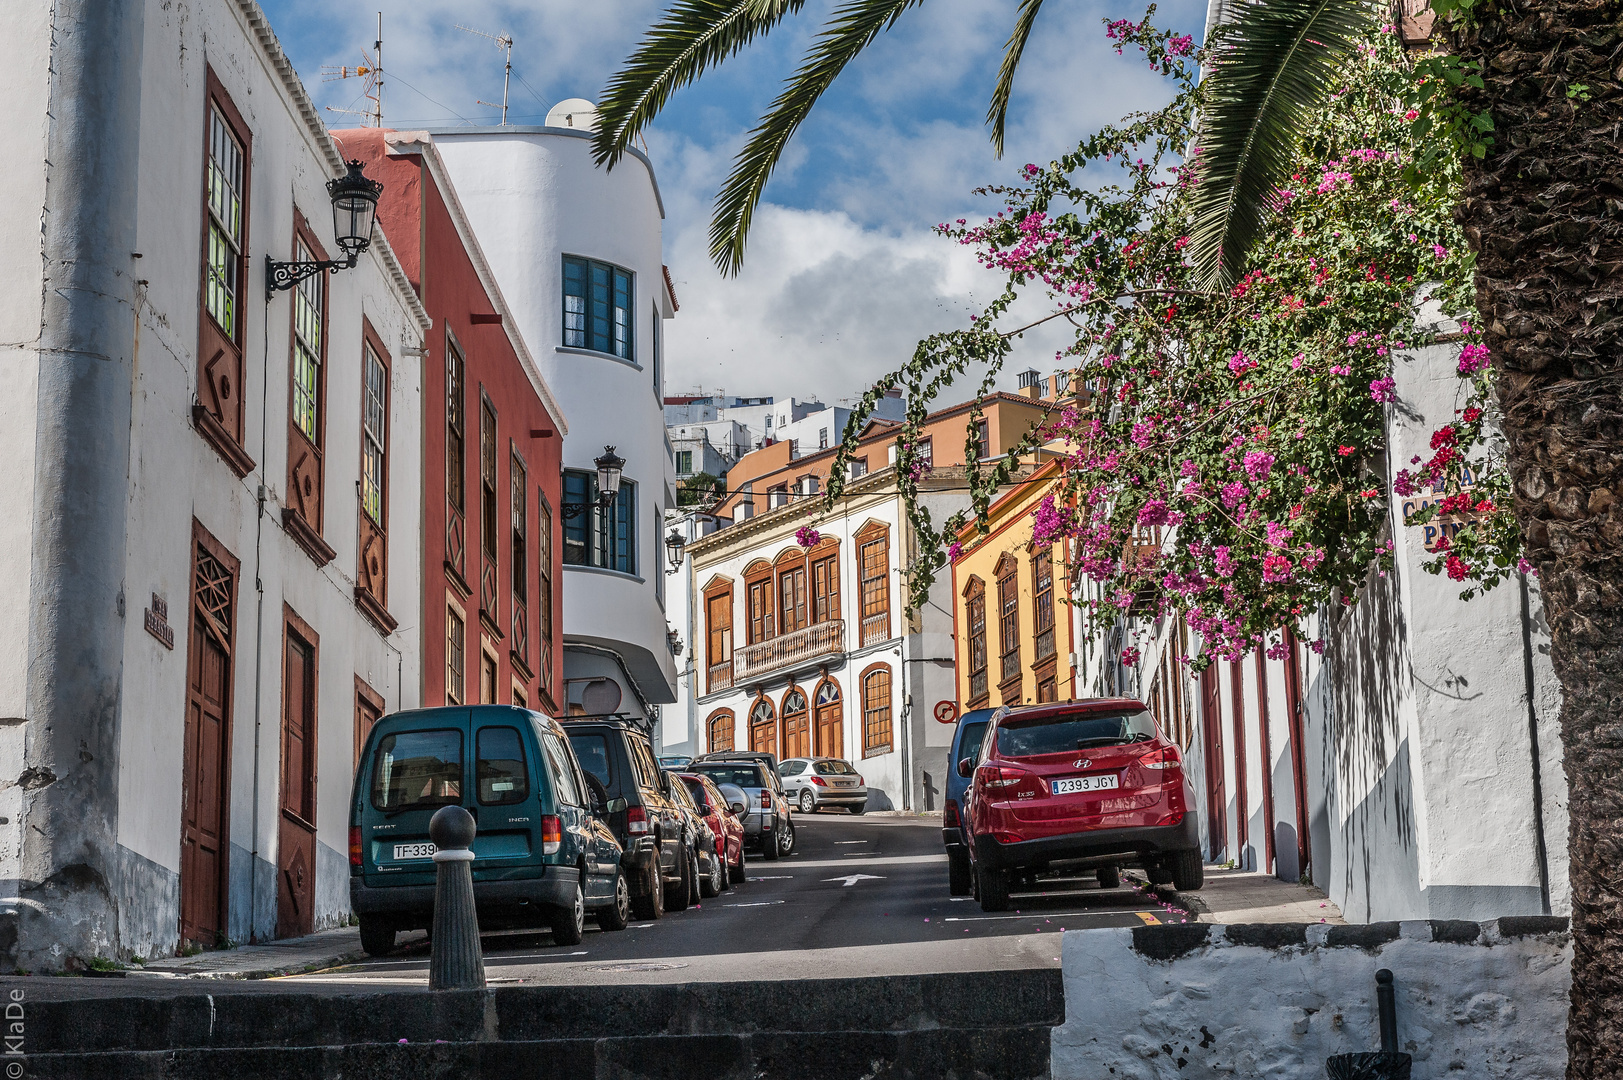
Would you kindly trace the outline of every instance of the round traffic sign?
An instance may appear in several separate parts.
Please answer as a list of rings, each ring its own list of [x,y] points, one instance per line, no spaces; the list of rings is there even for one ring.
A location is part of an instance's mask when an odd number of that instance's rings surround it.
[[[935,719],[942,724],[954,724],[958,717],[958,708],[955,702],[948,700],[944,700],[937,703],[933,710]]]

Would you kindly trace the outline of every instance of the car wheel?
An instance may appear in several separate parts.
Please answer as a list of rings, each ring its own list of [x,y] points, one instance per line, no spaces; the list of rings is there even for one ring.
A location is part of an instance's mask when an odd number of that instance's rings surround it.
[[[949,895],[954,896],[969,896],[973,890],[973,872],[967,853],[956,851],[949,853]]]
[[[816,809],[816,801],[814,793],[810,789],[806,789],[802,791],[798,801],[800,811],[807,814],[815,813]]]
[[[779,855],[789,855],[793,850],[795,842],[795,832],[792,820],[786,820],[784,828],[778,839]]]
[[[573,893],[573,902],[569,907],[554,909],[550,918],[554,945],[571,946],[580,943],[584,935],[585,911],[584,896],[581,883],[577,880]]]
[[[776,827],[771,835],[763,834],[761,841],[761,853],[763,860],[774,861],[780,857],[780,848]]]
[[[848,807],[850,813],[859,816],[865,814],[865,804],[856,804]]]
[[[1121,884],[1121,875],[1120,868],[1116,866],[1102,866],[1097,869],[1096,874],[1098,883],[1101,889],[1107,889],[1111,890],[1119,888]]]
[[[639,920],[650,921],[658,920],[664,914],[664,893],[657,854],[653,866],[647,873],[646,890],[645,894],[634,898],[632,904],[633,912]]]
[[[396,930],[392,924],[386,923],[375,917],[361,916],[359,922],[361,944],[364,951],[370,956],[384,956],[393,951],[396,938]]]
[[[690,866],[692,859],[691,853],[685,847],[678,850],[679,881],[665,889],[665,910],[673,912],[684,911],[690,904],[691,881]]]
[[[701,874],[697,851],[690,851],[690,860],[688,877],[690,888],[688,900],[690,905],[697,904],[702,896]]]
[[[723,866],[722,857],[719,852],[711,851],[708,860],[709,872],[700,878],[699,885],[700,894],[704,898],[714,898],[726,889],[726,876]]]
[[[729,872],[729,876],[731,884],[742,884],[747,881],[745,861],[741,844],[740,849],[740,855],[736,866],[732,867]]]
[[[1008,870],[977,867],[978,898],[982,910],[990,913],[1008,910],[1010,897],[1010,875]]]
[[[613,904],[609,907],[601,909],[596,913],[596,922],[602,931],[620,931],[625,929],[629,922],[631,913],[631,897],[623,872],[616,872]]]
[[[1204,867],[1200,852],[1196,850],[1175,852],[1171,859],[1171,866],[1174,888],[1180,892],[1199,890],[1204,884]]]

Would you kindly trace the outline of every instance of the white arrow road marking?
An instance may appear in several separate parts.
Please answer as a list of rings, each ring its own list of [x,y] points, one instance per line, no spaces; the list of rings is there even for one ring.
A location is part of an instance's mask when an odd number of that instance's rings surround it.
[[[850,887],[862,880],[883,880],[884,876],[869,875],[858,873],[838,878],[822,879],[827,882],[843,881],[845,887]]]

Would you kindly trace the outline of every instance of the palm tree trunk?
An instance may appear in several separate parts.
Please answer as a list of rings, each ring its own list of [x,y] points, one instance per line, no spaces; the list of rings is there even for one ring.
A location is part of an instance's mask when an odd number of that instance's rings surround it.
[[[1497,145],[1485,160],[1469,164],[1461,220],[1478,256],[1478,308],[1500,376],[1498,383],[1519,521],[1541,580],[1552,637],[1552,660],[1565,694],[1561,720],[1569,795],[1574,959],[1568,1034],[1570,1080],[1623,1077],[1623,152],[1623,92],[1616,72],[1623,71],[1623,4],[1616,0],[1557,0],[1543,3],[1479,4],[1481,24],[1463,40],[1462,56],[1483,62],[1486,87],[1470,104],[1493,112]]]

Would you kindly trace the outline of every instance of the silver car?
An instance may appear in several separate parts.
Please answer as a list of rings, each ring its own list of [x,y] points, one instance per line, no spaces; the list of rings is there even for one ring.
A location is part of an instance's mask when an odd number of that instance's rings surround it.
[[[824,806],[842,808],[859,815],[864,812],[868,795],[864,779],[849,762],[841,759],[820,757],[787,759],[780,764],[778,772],[788,800],[803,813],[811,813]]]

